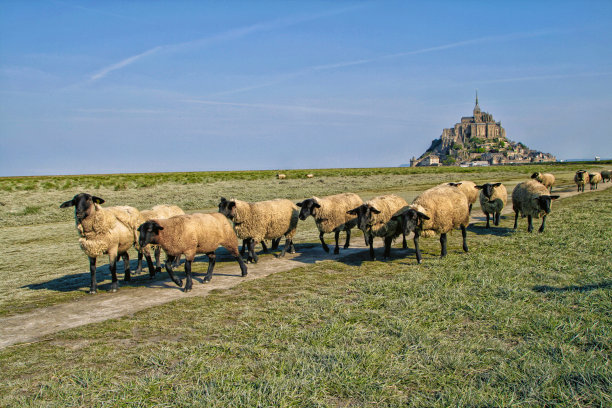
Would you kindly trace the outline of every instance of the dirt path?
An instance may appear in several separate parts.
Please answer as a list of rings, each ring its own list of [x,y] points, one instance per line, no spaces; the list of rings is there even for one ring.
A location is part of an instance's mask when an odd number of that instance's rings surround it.
[[[186,294],[168,279],[164,281],[156,281],[137,289],[120,291],[116,293],[101,293],[95,296],[84,297],[76,301],[42,308],[32,312],[0,319],[0,349],[15,344],[40,341],[57,332],[71,328],[132,314],[145,309],[189,296],[204,296],[216,289],[228,289],[246,281],[262,278],[275,273],[289,270],[327,260],[367,259],[368,255],[361,237],[354,237],[351,248],[343,251],[337,256],[324,253],[319,245],[301,248],[299,254],[287,254],[285,258],[262,257],[257,265],[249,264],[249,272],[247,277],[240,277],[237,263],[231,262],[217,265],[213,279],[210,283],[202,284],[202,276],[196,276],[192,292]],[[563,186],[553,192],[564,198],[578,194],[575,190],[575,186]],[[482,212],[475,210],[472,215],[473,222],[482,222],[485,218]],[[612,183],[599,184],[599,191],[610,187]],[[507,214],[512,212],[510,202],[502,213]],[[526,221],[519,221],[519,228],[526,229]],[[380,246],[381,240],[375,240]]]

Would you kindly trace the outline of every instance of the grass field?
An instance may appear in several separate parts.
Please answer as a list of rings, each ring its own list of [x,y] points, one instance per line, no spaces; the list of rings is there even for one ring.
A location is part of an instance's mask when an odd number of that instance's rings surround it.
[[[612,340],[612,258],[609,244],[612,238],[612,188],[596,193],[576,196],[555,203],[544,234],[526,234],[526,221],[521,219],[520,230],[513,233],[511,217],[502,217],[502,225],[492,233],[476,225],[469,230],[470,253],[462,254],[460,233],[449,237],[449,256],[440,261],[438,239],[422,239],[425,263],[417,266],[413,251],[398,251],[392,261],[323,262],[277,274],[201,298],[182,299],[129,316],[58,333],[44,342],[13,346],[0,351],[3,380],[0,384],[0,406],[403,406],[610,406],[612,402],[610,355]],[[76,177],[68,188],[45,188],[43,178],[33,179],[34,189],[17,188],[18,180],[2,195],[0,240],[6,253],[0,260],[0,314],[9,315],[85,297],[87,261],[77,244],[72,211],[60,211],[57,207],[100,175],[82,182]],[[450,180],[503,181],[509,188],[536,170],[536,166],[479,168],[466,174],[453,169],[403,174],[404,169],[355,169],[355,174],[318,174],[315,179],[274,180],[272,171],[264,177],[216,179],[183,184],[176,180],[160,180],[160,184],[138,186],[126,175],[126,190],[102,183],[93,193],[106,199],[109,205],[128,204],[143,208],[159,203],[175,203],[189,210],[213,209],[221,195],[254,200],[281,197],[293,199],[353,190],[365,198],[388,191],[410,198],[428,186]],[[574,171],[585,164],[554,167],[559,184],[570,185]],[[314,223],[301,224],[296,243],[317,242]]]

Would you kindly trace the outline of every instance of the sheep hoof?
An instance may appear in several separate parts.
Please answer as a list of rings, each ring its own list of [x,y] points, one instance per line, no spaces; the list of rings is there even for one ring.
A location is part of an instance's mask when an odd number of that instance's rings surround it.
[[[191,290],[191,288],[184,288],[184,293],[190,292]]]
[[[329,251],[329,247],[325,246],[323,248],[326,253],[329,253],[330,249]]]
[[[340,250],[339,252],[339,248],[336,247],[334,251],[334,254],[337,254],[335,255],[339,254]]]
[[[90,290],[88,293],[92,295],[97,294],[97,290]]]
[[[119,290],[116,288],[111,288],[110,292],[113,293],[117,292]]]

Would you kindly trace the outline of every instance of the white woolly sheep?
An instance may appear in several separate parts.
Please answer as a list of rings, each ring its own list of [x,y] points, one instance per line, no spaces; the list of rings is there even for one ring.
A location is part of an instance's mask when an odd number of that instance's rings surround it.
[[[465,195],[468,201],[469,207],[469,212],[471,213],[473,203],[478,199],[479,193],[475,183],[468,180],[464,180],[459,182],[454,182],[448,183],[448,185],[456,187]]]
[[[549,192],[552,192],[552,187],[555,182],[555,178],[553,174],[549,173],[534,172],[531,177],[531,178],[536,180],[541,183],[549,189]]]
[[[402,198],[396,195],[383,195],[373,198],[346,213],[357,216],[357,226],[364,232],[364,236],[369,247],[370,256],[372,260],[376,260],[373,245],[373,241],[374,237],[382,237],[384,240],[384,258],[388,258],[390,255],[391,242],[401,234],[403,235],[403,248],[407,248],[406,240],[401,227],[401,220],[396,217],[407,205],[407,202]]]
[[[307,173],[306,178],[313,178],[314,176],[314,174],[308,174]]]
[[[326,253],[330,251],[323,237],[324,234],[334,232],[336,245],[334,250],[334,254],[339,254],[339,236],[341,231],[346,231],[346,241],[343,248],[348,248],[350,243],[351,229],[357,225],[357,218],[353,215],[348,214],[347,211],[363,204],[363,200],[356,194],[352,193],[346,193],[323,197],[312,197],[296,204],[301,209],[299,215],[300,220],[306,220],[311,214],[314,218],[319,232],[319,238]]]
[[[142,248],[149,244],[160,245],[167,255],[166,268],[173,282],[181,288],[182,280],[174,276],[171,265],[175,258],[184,254],[186,259],[185,264],[186,282],[184,291],[188,293],[192,288],[191,266],[196,254],[204,253],[208,256],[209,264],[204,280],[206,282],[210,281],[216,261],[215,251],[219,246],[223,246],[233,255],[240,265],[241,273],[243,277],[247,275],[247,268],[238,252],[238,240],[229,221],[220,213],[209,214],[196,213],[188,215],[179,215],[166,219],[157,219],[149,220],[139,226],[139,244]]]
[[[612,170],[604,170],[600,172],[600,173],[602,177],[602,182],[604,183],[607,181],[611,181],[612,171]]]
[[[427,190],[413,200],[408,209],[403,211],[401,215],[401,220],[404,233],[414,232],[414,240],[417,262],[422,263],[422,257],[419,245],[419,236],[427,237],[440,234],[441,252],[441,257],[447,256],[447,233],[458,227],[461,228],[463,243],[463,251],[468,252],[466,229],[470,221],[469,206],[466,196],[453,186],[438,186]]]
[[[276,175],[277,179],[286,179],[286,175],[284,174],[280,173]]]
[[[248,240],[249,252],[247,260],[256,263],[258,258],[254,248],[256,243],[268,239],[286,238],[285,244],[281,252],[280,257],[284,256],[287,251],[294,254],[295,250],[292,239],[296,231],[299,213],[297,206],[289,200],[283,199],[278,199],[251,203],[235,199],[227,200],[222,197],[219,204],[219,212],[224,215],[232,221],[238,238]]]
[[[589,173],[589,176],[590,190],[594,190],[593,189],[597,190],[598,186],[598,183],[602,181],[602,177],[600,173],[596,172],[594,173]]]
[[[490,213],[493,217],[494,226],[498,226],[501,213],[507,202],[507,191],[505,187],[502,183],[487,183],[482,185],[476,186],[476,188],[480,190],[480,204],[482,210],[486,216],[486,228],[490,228]]]
[[[97,293],[96,266],[96,258],[103,254],[109,254],[109,264],[112,277],[111,292],[116,292],[118,288],[116,269],[116,262],[118,257],[122,257],[124,262],[124,281],[130,281],[129,257],[127,251],[134,245],[135,235],[140,215],[137,209],[129,206],[101,207],[100,204],[104,203],[104,199],[85,193],[76,194],[72,199],[61,204],[59,208],[75,207],[75,221],[81,248],[89,258],[91,283],[89,293],[93,294]]]
[[[530,180],[517,184],[512,193],[512,202],[515,215],[514,229],[517,228],[519,213],[524,217],[528,216],[528,233],[533,231],[532,217],[540,218],[542,215],[542,223],[539,232],[543,232],[545,227],[545,220],[551,209],[552,200],[558,199],[560,195],[549,195],[548,189],[542,184],[534,180]]]
[[[584,188],[587,183],[589,183],[589,174],[584,170],[578,170],[575,175],[574,177],[574,181],[577,186],[577,191],[580,192],[584,192]]]
[[[150,219],[165,219],[177,215],[181,215],[185,214],[181,208],[175,205],[165,205],[157,205],[148,210],[144,210],[140,211],[140,218],[139,225]],[[161,271],[160,260],[160,254],[161,250],[159,246],[154,246],[155,264],[155,268],[153,268],[150,252],[150,246],[142,248],[138,246],[136,247],[138,254],[138,265],[135,273],[142,273],[142,260],[144,255],[149,269],[150,277],[154,277],[155,273]],[[180,262],[180,256],[175,260]],[[136,236],[136,244],[138,241],[138,236]]]

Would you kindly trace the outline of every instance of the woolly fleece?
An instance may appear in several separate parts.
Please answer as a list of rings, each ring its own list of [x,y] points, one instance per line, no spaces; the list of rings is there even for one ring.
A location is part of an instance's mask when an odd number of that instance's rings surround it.
[[[512,201],[514,212],[520,212],[522,218],[529,215],[536,218],[547,214],[539,208],[536,198],[543,195],[549,195],[549,192],[546,186],[535,180],[528,180],[520,183],[516,185],[512,193]]]
[[[469,205],[466,196],[455,187],[449,186],[438,186],[427,190],[414,199],[410,207],[428,216],[430,220],[423,220],[418,229],[421,236],[426,237],[430,237],[438,234],[447,233],[462,225],[468,227],[470,218],[469,211]]]
[[[299,209],[294,203],[286,199],[278,199],[251,203],[239,200],[232,199],[236,204],[236,214],[233,220],[236,234],[240,239],[252,238],[255,242],[259,242],[265,239],[275,239],[284,236],[288,239],[292,239],[295,234],[299,218]]]

